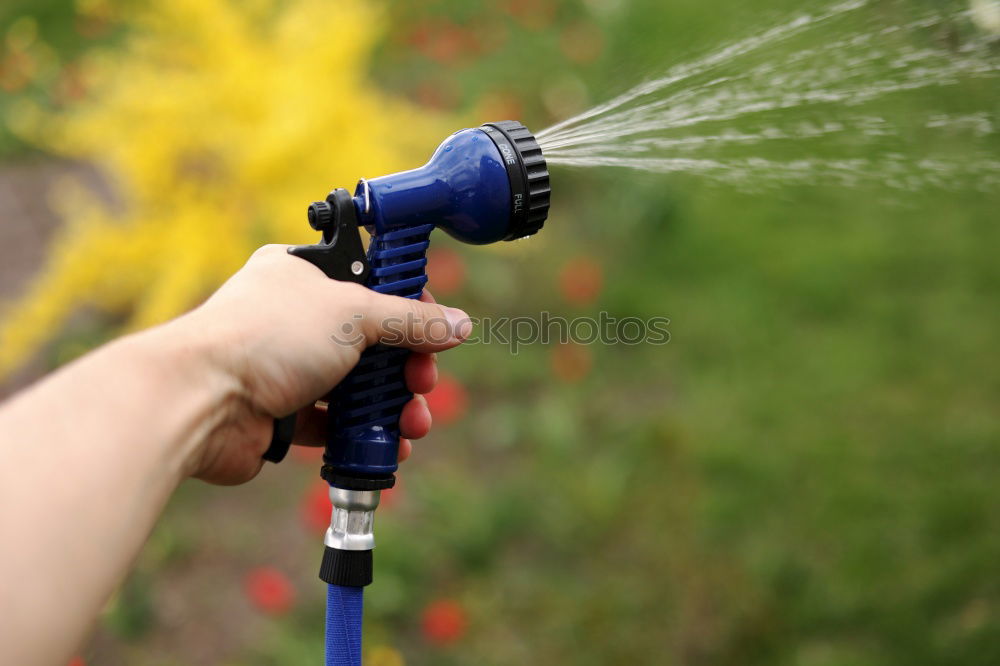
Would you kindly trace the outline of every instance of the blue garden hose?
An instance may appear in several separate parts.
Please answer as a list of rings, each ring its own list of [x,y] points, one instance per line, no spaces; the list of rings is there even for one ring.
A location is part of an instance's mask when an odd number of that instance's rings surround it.
[[[326,647],[326,666],[361,666],[361,642],[363,599],[363,587],[332,585],[328,586],[325,641]]]

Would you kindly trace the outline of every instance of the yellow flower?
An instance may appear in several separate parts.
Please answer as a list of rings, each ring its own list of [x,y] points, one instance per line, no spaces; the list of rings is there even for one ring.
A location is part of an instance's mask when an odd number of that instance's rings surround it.
[[[175,0],[135,10],[128,42],[118,51],[92,54],[80,68],[90,90],[85,100],[56,116],[45,116],[35,109],[23,109],[15,126],[24,138],[58,155],[98,164],[120,199],[111,207],[78,188],[61,187],[53,194],[67,223],[53,246],[49,261],[22,299],[9,308],[0,330],[0,376],[10,371],[58,333],[74,310],[87,306],[125,315],[130,329],[160,322],[194,305],[236,269],[256,246],[268,242],[311,242],[315,237],[304,221],[304,205],[336,186],[351,187],[360,176],[375,176],[420,164],[445,132],[445,122],[379,90],[365,77],[371,51],[379,32],[380,15],[367,3],[353,0],[331,3],[318,0],[231,2],[224,0]]]
[[[365,663],[371,666],[405,666],[405,661],[402,654],[397,650],[388,646],[380,645],[372,648],[366,655]]]

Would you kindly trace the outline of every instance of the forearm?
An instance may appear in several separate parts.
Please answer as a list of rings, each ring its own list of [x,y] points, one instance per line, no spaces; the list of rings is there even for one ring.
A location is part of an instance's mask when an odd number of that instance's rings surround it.
[[[182,321],[117,341],[67,367],[0,408],[0,617],[0,663],[59,664],[74,650],[136,556],[172,491],[193,469],[204,443],[234,422],[233,411],[239,409],[239,388],[223,373],[213,371],[195,332],[186,329]]]
[[[378,294],[359,285],[331,280],[314,266],[289,255],[284,246],[268,246],[255,253],[244,267],[197,310],[165,326],[113,343],[71,365],[0,407],[0,664],[64,664],[128,569],[173,490],[184,477],[193,475],[220,484],[243,483],[258,474],[276,416],[298,411],[298,443],[325,444],[326,411],[311,404],[338,383],[357,362],[364,346],[398,334],[389,324],[407,322],[404,346],[418,352],[407,365],[406,384],[414,392],[429,392],[437,375],[430,353],[450,349],[468,337],[471,326],[465,313],[428,302]],[[399,426],[403,437],[422,437],[431,425],[425,402],[413,400],[402,410]],[[332,336],[349,322],[363,333],[357,344],[343,345]],[[400,457],[405,456],[410,442],[401,439]]]

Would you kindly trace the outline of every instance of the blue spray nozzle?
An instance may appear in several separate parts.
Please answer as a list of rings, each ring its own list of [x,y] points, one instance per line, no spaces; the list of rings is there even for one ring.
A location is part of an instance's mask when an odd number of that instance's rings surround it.
[[[540,230],[548,214],[550,192],[548,171],[540,148],[529,130],[516,121],[503,121],[457,132],[444,140],[424,167],[359,182],[353,195],[339,188],[308,208],[309,224],[323,235],[320,244],[289,248],[289,252],[316,265],[333,279],[355,281],[379,293],[418,299],[426,283],[426,255],[432,231],[438,227],[462,242],[480,245],[530,236]],[[322,477],[329,483],[334,515],[324,540],[326,546],[320,578],[335,586],[361,587],[371,582],[372,525],[380,491],[393,486],[398,462],[399,420],[402,409],[413,397],[405,383],[404,366],[409,352],[398,346],[379,344],[365,350],[356,366],[327,397],[329,404]],[[294,429],[294,417],[277,420],[274,438],[264,458],[278,462],[288,449]],[[366,251],[362,245],[358,226],[364,226],[372,236]]]
[[[516,121],[502,121],[456,132],[446,139],[437,149],[427,164],[419,168],[359,182],[354,198],[359,219],[373,235],[431,224],[464,243],[485,244],[524,237],[538,232],[547,217],[550,193],[548,172],[541,150],[529,130]]]
[[[540,148],[529,130],[515,121],[503,121],[457,132],[444,140],[424,167],[359,182],[353,198],[356,220],[372,234],[366,257],[369,273],[364,285],[380,293],[418,299],[427,281],[425,256],[433,229],[439,228],[463,242],[479,245],[524,237],[538,231],[547,217],[550,193],[548,172]],[[397,462],[399,434],[398,419],[402,407],[412,397],[405,386],[401,367],[408,353],[398,348],[377,346],[365,351],[359,365],[335,392],[337,397],[330,409],[332,427],[324,459],[327,479],[334,485],[364,489],[391,485]]]
[[[549,210],[550,191],[548,170],[541,149],[531,132],[518,121],[502,121],[456,132],[446,139],[423,167],[359,182],[353,197],[342,189],[333,190],[325,201],[314,202],[309,208],[309,224],[324,235],[320,244],[290,248],[291,253],[315,264],[331,278],[359,282],[377,292],[418,299],[426,282],[426,253],[433,229],[440,228],[460,241],[479,245],[531,236],[543,226]],[[397,464],[399,434],[398,419],[403,406],[411,398],[401,374],[406,355],[404,350],[379,345],[366,351],[356,368],[331,395],[330,421],[323,476],[334,486],[361,489],[391,488]],[[265,459],[280,462],[289,448],[294,427],[294,416],[279,420]],[[368,250],[364,253],[357,228],[360,224],[372,234]]]

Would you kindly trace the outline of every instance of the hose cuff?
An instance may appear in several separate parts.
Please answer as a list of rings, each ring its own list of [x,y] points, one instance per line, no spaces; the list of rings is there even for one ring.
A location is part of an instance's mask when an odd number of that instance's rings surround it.
[[[363,587],[371,584],[373,577],[373,556],[371,550],[358,551],[352,550],[340,550],[326,546],[319,574],[319,578],[328,584],[353,587]]]

